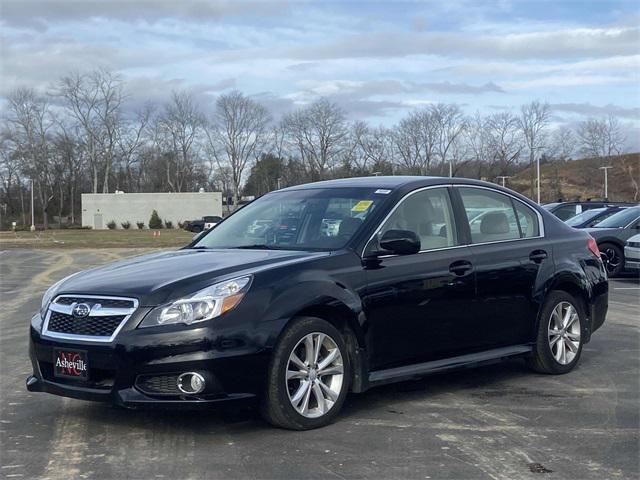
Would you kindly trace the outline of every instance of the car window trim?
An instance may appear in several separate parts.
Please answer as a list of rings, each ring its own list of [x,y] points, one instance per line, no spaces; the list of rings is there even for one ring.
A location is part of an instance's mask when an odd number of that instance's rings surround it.
[[[434,185],[419,188],[411,191],[406,194],[399,200],[378,225],[366,243],[362,251],[361,258],[365,258],[368,246],[375,237],[381,230],[385,223],[402,203],[412,195],[429,189],[440,188],[446,189],[454,212],[454,216],[453,220],[459,237],[460,232],[460,228],[457,224],[455,211],[457,207],[455,204],[450,188],[477,188],[503,194],[520,203],[534,212],[538,219],[539,231],[539,235],[534,237],[528,237],[477,243],[473,243],[470,238],[466,239],[467,243],[463,243],[458,245],[421,250],[414,255],[452,249],[476,246],[536,239],[545,238],[545,233],[542,215],[538,211],[519,199],[515,196],[505,192],[489,187],[476,185],[458,184],[448,184]],[[378,258],[387,258],[400,256],[399,254],[391,254],[378,255]]]

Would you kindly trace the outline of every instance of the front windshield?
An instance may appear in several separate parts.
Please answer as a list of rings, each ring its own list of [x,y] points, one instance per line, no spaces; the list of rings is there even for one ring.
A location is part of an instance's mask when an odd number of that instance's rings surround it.
[[[621,228],[625,227],[635,220],[636,218],[640,217],[640,207],[633,207],[621,211],[602,221],[598,223],[593,227],[598,228]]]
[[[572,226],[578,226],[588,221],[602,213],[607,210],[604,207],[599,209],[591,209],[581,213],[565,221],[566,224]]]
[[[389,191],[370,188],[317,188],[275,192],[265,195],[240,210],[217,226],[195,244],[192,248],[256,248],[306,250],[329,250],[341,248],[353,237],[373,211],[379,207],[388,195]]]

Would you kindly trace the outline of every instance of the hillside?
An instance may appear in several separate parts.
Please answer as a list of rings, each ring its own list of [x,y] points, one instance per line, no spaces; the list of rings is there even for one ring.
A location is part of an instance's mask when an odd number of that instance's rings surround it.
[[[604,165],[613,166],[608,171],[608,200],[613,201],[640,201],[639,189],[640,179],[640,152],[612,157],[608,159],[600,158],[588,158],[576,160],[547,162],[541,165],[541,195],[543,203],[555,201],[560,198],[565,200],[586,199],[601,199],[604,195],[604,172],[598,168]],[[526,195],[531,197],[530,182],[533,173],[535,179],[535,166],[533,172],[528,167],[508,180],[508,186]]]

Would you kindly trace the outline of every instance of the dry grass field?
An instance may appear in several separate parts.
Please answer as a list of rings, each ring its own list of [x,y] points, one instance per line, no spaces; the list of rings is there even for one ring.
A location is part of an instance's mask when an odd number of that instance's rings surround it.
[[[43,248],[47,249],[54,248],[161,248],[180,247],[189,243],[194,234],[180,229],[160,230],[160,235],[155,237],[152,230],[89,230],[71,229],[69,230],[51,230],[31,232],[0,232],[0,250],[10,248]]]

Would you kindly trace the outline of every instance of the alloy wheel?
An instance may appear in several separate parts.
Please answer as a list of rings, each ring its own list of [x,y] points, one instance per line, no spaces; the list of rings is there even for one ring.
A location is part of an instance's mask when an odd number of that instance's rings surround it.
[[[291,404],[300,415],[309,418],[317,418],[327,413],[333,406],[338,399],[344,385],[344,370],[342,354],[336,343],[329,335],[319,332],[313,332],[303,337],[296,345],[290,355],[287,363],[286,380],[288,394]]]
[[[607,273],[611,274],[616,272],[620,265],[621,259],[619,255],[614,248],[610,247],[606,247],[602,252],[604,255],[606,260],[605,263]]]
[[[566,365],[571,363],[579,351],[581,339],[581,328],[579,314],[575,307],[570,302],[560,302],[553,310],[549,320],[548,333],[548,339],[551,352],[555,359],[559,364]]]

